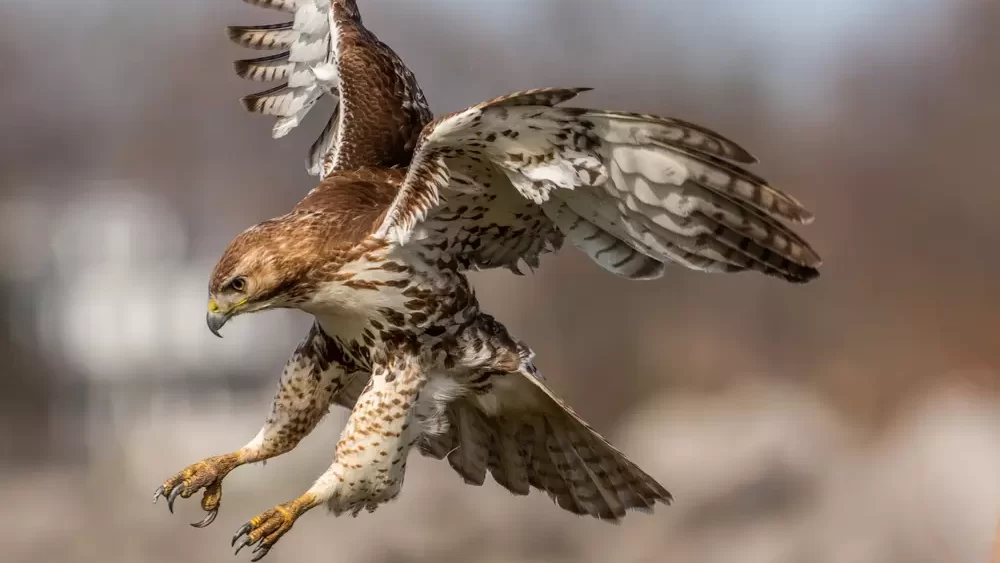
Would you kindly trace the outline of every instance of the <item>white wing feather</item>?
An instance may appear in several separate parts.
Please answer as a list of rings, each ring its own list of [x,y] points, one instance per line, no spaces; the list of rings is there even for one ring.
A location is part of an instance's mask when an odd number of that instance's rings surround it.
[[[543,215],[545,224],[489,243],[512,245],[525,235],[557,240],[550,232],[556,230],[606,269],[629,278],[646,279],[663,275],[663,264],[674,262],[689,268],[712,272],[754,270],[796,283],[816,278],[821,260],[811,246],[782,222],[809,223],[813,217],[798,201],[738,165],[756,160],[737,144],[705,128],[671,118],[598,110],[552,107],[580,91],[551,89],[514,94],[441,118],[426,127],[403,185],[376,234],[403,246],[417,233],[421,240],[441,241],[433,236],[444,222],[461,220],[450,232],[494,226],[511,229]],[[477,214],[473,220],[450,213],[478,194],[502,201],[516,193],[534,204],[525,210],[486,222]],[[476,182],[491,167],[500,172],[507,181]],[[482,249],[463,250],[467,262],[479,265]],[[529,258],[535,260],[544,245],[529,245]]]
[[[259,58],[238,60],[234,64],[237,74],[246,79],[254,81],[284,82],[276,87],[243,97],[241,101],[246,111],[278,117],[272,129],[272,138],[283,137],[300,124],[319,99],[325,95],[333,100],[334,108],[327,125],[320,137],[312,146],[306,162],[308,173],[322,176],[324,156],[335,150],[340,111],[339,80],[336,63],[336,35],[333,31],[331,0],[243,0],[248,3],[293,14],[293,21],[280,24],[257,26],[233,26],[228,28],[228,36],[236,43],[252,49],[284,49],[280,53]]]

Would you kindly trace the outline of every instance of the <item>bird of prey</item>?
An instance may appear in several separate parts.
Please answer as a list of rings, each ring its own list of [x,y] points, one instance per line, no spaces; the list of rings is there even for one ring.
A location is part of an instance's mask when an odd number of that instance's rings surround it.
[[[246,46],[290,48],[286,54],[236,64],[242,76],[254,79],[287,79],[289,84],[246,99],[247,110],[279,116],[274,135],[286,134],[324,92],[339,100],[339,109],[309,155],[307,166],[323,180],[288,213],[251,227],[233,239],[214,268],[209,285],[208,326],[216,334],[233,316],[276,308],[295,308],[314,315],[315,323],[284,368],[270,415],[257,436],[241,449],[195,463],[164,482],[153,497],[188,497],[203,489],[204,526],[213,520],[221,502],[221,482],[233,468],[286,453],[314,428],[332,403],[352,409],[330,466],[306,492],[251,519],[232,539],[240,548],[254,544],[255,560],[264,556],[303,513],[323,504],[336,514],[371,511],[400,493],[410,448],[448,462],[469,483],[481,486],[487,473],[515,495],[543,489],[563,510],[616,522],[630,509],[648,511],[672,498],[665,489],[585,423],[547,387],[535,367],[531,349],[480,307],[465,273],[476,269],[538,267],[540,255],[560,249],[566,239],[606,270],[634,281],[659,278],[670,263],[707,272],[757,271],[793,283],[816,278],[820,257],[784,223],[808,223],[813,216],[797,201],[744,168],[756,160],[739,145],[705,128],[675,118],[563,106],[585,89],[546,88],[509,94],[433,120],[414,77],[396,55],[363,27],[355,0],[246,0],[295,13],[294,23],[260,28],[233,28],[230,36]]]

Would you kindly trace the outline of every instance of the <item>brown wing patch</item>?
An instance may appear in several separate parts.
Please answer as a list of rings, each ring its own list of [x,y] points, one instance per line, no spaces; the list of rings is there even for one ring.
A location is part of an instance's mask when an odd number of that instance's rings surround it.
[[[251,4],[295,14],[295,22],[257,26],[236,26],[228,28],[229,38],[242,46],[255,49],[286,49],[275,55],[235,61],[237,75],[249,80],[283,83],[274,88],[244,97],[242,103],[247,111],[278,117],[272,129],[272,137],[279,138],[298,126],[322,96],[330,96],[335,102],[334,112],[318,141],[311,147],[307,163],[309,174],[322,175],[336,169],[356,169],[364,166],[393,167],[409,164],[420,130],[433,117],[413,73],[405,66],[396,53],[365,28],[355,0],[328,0],[318,3],[289,0],[244,0]],[[336,60],[331,65],[330,54],[336,54]]]
[[[337,159],[337,168],[343,170],[369,166],[390,167],[408,164],[422,129],[433,117],[415,77],[393,50],[362,25],[356,7],[345,5],[340,9],[335,9],[334,13],[338,36],[338,68],[344,116]]]

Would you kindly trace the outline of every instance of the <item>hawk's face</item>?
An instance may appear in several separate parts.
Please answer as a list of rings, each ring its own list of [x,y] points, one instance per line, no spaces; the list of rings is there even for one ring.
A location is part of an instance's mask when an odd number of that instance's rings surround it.
[[[288,251],[297,249],[288,248],[281,224],[273,221],[260,224],[238,235],[229,245],[215,267],[210,281],[207,320],[208,328],[217,336],[221,336],[218,331],[233,316],[275,308],[294,306],[307,292],[307,284],[301,283],[307,266],[301,253]]]

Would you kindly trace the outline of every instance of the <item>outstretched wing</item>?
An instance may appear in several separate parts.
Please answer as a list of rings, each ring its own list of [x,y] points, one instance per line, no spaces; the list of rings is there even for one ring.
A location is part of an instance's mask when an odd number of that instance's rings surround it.
[[[247,3],[294,14],[293,21],[263,26],[234,26],[228,28],[229,37],[238,44],[253,49],[281,50],[277,54],[235,61],[237,75],[252,81],[281,82],[278,86],[242,98],[246,111],[278,117],[271,132],[274,138],[282,137],[299,124],[322,96],[327,95],[334,101],[334,109],[326,127],[311,148],[306,163],[309,174],[325,177],[333,170],[373,166],[389,168],[408,165],[421,128],[433,119],[425,98],[413,74],[390,48],[364,27],[355,0],[243,0]]]
[[[466,395],[448,404],[443,432],[423,434],[417,445],[424,456],[447,460],[468,484],[481,486],[488,471],[497,483],[516,495],[527,495],[533,487],[545,492],[562,508],[579,515],[589,515],[603,520],[618,521],[630,510],[652,512],[657,503],[671,504],[672,497],[666,489],[597,432],[551,391],[540,379],[524,373],[503,374],[489,392]]]
[[[608,271],[633,279],[659,278],[668,262],[711,273],[753,270],[794,282],[806,282],[818,276],[819,254],[783,222],[808,223],[814,217],[796,200],[740,166],[756,162],[741,146],[710,130],[680,120],[649,115],[556,106],[584,89],[548,89],[514,93],[438,119],[424,128],[407,176],[375,235],[400,245],[415,244],[440,248],[442,253],[459,261],[458,267],[515,266],[519,257],[530,264],[564,236]]]

